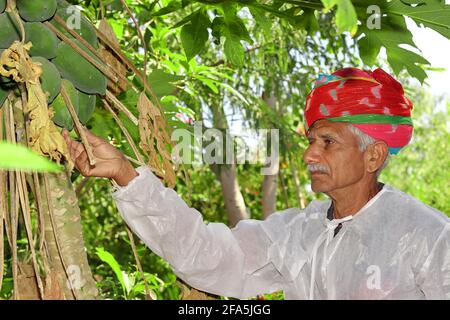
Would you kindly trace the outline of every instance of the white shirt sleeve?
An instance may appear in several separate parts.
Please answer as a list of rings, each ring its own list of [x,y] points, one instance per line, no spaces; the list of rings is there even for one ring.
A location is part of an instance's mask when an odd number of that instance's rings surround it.
[[[417,278],[419,283],[420,288],[425,295],[426,299],[439,300],[446,299],[450,299],[450,223],[447,223],[430,250],[430,252],[422,266],[420,274]]]
[[[284,279],[273,263],[270,252],[274,250],[275,235],[279,233],[274,231],[283,230],[284,219],[282,214],[272,214],[266,221],[246,220],[239,222],[235,228],[231,229],[222,223],[213,223],[205,224],[200,213],[186,204],[173,189],[164,187],[157,177],[146,167],[137,168],[139,176],[132,180],[128,186],[120,188],[113,195],[122,216],[132,230],[150,249],[168,262],[179,277],[197,289],[219,295],[238,298],[247,298],[258,294],[274,292],[283,288]]]

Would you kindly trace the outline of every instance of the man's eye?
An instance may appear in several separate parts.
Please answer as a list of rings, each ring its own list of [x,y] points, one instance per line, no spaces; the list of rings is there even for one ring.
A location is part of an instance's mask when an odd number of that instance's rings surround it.
[[[324,140],[325,144],[327,144],[328,145],[334,143],[334,140],[330,139],[326,139]]]

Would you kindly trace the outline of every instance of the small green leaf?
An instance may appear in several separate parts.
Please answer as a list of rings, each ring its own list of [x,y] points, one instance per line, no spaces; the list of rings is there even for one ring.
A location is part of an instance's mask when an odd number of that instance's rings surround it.
[[[315,10],[309,9],[304,9],[302,14],[296,17],[295,20],[295,27],[298,28],[303,29],[307,31],[309,35],[311,35],[315,32],[319,30],[319,23],[316,16],[315,15]]]
[[[324,4],[325,10],[329,11],[327,10],[329,10],[336,5],[338,0],[322,0],[323,6]]]
[[[349,31],[352,36],[356,34],[357,30],[357,23],[358,21],[356,12],[354,6],[350,0],[337,0],[336,24],[340,32]]]
[[[204,48],[209,35],[207,28],[209,27],[211,23],[207,15],[203,11],[198,11],[196,15],[194,15],[189,23],[184,25],[181,30],[181,41],[188,61],[190,60],[202,51]]]
[[[336,24],[340,32],[349,31],[352,36],[356,34],[358,25],[357,26],[358,20],[356,12],[351,0],[321,0],[324,6],[324,10],[328,11],[337,5],[336,16]]]
[[[272,31],[272,22],[269,18],[265,16],[264,12],[265,11],[261,9],[256,7],[249,7],[249,9],[252,15],[255,20],[257,25],[261,27],[266,35],[270,35]]]
[[[202,9],[198,9],[184,18],[178,22],[173,26],[171,27],[174,28],[174,29],[182,26],[190,22],[191,22],[192,18]]]
[[[48,159],[34,153],[29,149],[21,145],[15,145],[10,143],[4,142],[0,142],[0,169],[13,169],[26,171],[49,172],[61,172],[62,168]]]
[[[253,43],[253,41],[251,38],[245,25],[241,19],[237,19],[235,20],[230,22],[228,25],[230,32],[234,34],[241,40],[247,41],[249,43]]]
[[[118,21],[114,19],[108,19],[108,22],[111,26],[114,32],[118,39],[122,39],[124,31],[124,25],[122,24]]]
[[[179,1],[175,0],[173,1],[171,1],[167,6],[152,14],[152,16],[162,16],[173,12],[178,10],[182,8],[182,4]]]
[[[102,248],[98,247],[97,249],[96,247],[96,253],[99,258],[110,266],[114,272],[122,287],[125,297],[127,293],[127,288],[122,272],[121,268],[119,264],[112,254]]]
[[[196,78],[208,87],[216,94],[220,93],[219,92],[219,91],[213,80],[210,79],[205,77],[199,77],[197,76]]]
[[[148,77],[148,81],[152,87],[156,95],[160,97],[172,94],[175,89],[175,85],[171,84],[180,80],[184,79],[184,77],[171,74],[169,74],[160,69],[155,69]]]
[[[225,22],[223,17],[215,17],[211,25],[212,32],[212,36],[218,40],[216,41],[220,41],[220,37],[225,35],[224,32],[225,34],[226,27]]]
[[[232,64],[238,67],[243,65],[245,60],[245,52],[243,47],[239,40],[236,36],[230,35],[229,36],[228,35],[224,44],[224,51],[226,56],[230,61]]]
[[[226,83],[217,83],[221,86],[237,97],[244,103],[245,103],[248,107],[249,103],[245,97],[238,91],[228,84]]]

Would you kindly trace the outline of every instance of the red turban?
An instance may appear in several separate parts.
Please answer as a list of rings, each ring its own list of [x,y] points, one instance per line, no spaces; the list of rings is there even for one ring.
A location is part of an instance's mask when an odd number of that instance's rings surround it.
[[[338,122],[349,122],[363,132],[377,140],[382,140],[386,142],[391,154],[395,154],[410,141],[413,129],[411,117],[412,103],[405,97],[402,85],[385,71],[379,68],[373,71],[365,71],[355,68],[345,68],[335,72],[331,75],[320,74],[314,88],[309,94],[306,100],[305,117],[308,130],[315,121],[322,119]]]

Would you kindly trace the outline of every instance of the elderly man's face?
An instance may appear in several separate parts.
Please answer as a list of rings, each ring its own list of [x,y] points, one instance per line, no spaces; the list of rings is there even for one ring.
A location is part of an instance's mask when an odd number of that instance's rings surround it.
[[[312,183],[312,190],[315,192],[322,192],[326,193],[353,185],[363,178],[365,171],[363,153],[359,150],[358,138],[350,131],[345,123],[341,123],[331,122],[327,120],[320,120],[315,122],[311,129],[308,138],[311,143],[304,154],[304,161],[309,165]]]

